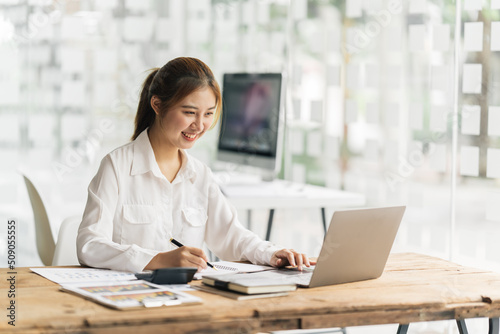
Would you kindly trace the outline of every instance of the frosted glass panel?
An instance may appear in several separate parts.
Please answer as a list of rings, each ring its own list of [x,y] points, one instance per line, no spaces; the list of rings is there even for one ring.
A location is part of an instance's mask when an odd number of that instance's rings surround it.
[[[308,134],[307,139],[307,149],[306,154],[310,156],[319,158],[322,157],[322,138],[321,133],[316,132],[312,132]]]
[[[436,171],[441,172],[445,172],[446,170],[446,146],[442,144],[436,144],[432,146],[432,152],[429,157],[429,163],[431,168]]]
[[[130,41],[137,42],[145,42],[151,40],[155,21],[153,17],[125,17],[123,24],[123,35],[125,39]]]
[[[487,153],[487,177],[492,178],[500,178],[500,149],[498,149],[488,148]]]
[[[365,78],[366,87],[369,88],[376,88],[380,87],[379,66],[377,65],[371,64],[367,64],[365,67]]]
[[[425,25],[410,25],[409,28],[409,43],[410,51],[415,52],[420,51],[424,51],[426,36],[426,29]]]
[[[365,144],[365,146],[364,157],[368,160],[376,161],[378,158],[378,153],[379,145],[378,141],[374,140],[367,140]]]
[[[353,18],[357,17],[361,17],[362,13],[362,0],[346,0],[346,16],[349,17]]]
[[[68,48],[63,48],[60,53],[61,61],[61,68],[63,72],[74,73],[80,73],[84,72],[85,68],[85,64],[84,51],[80,50]]]
[[[435,131],[445,132],[447,128],[447,120],[448,108],[445,106],[432,106],[431,108],[430,123],[430,130]]]
[[[448,51],[451,39],[450,34],[450,26],[445,24],[439,24],[433,26],[433,45],[432,49],[436,51]]]
[[[10,81],[0,81],[0,104],[16,104],[20,102],[20,90],[19,83],[14,80],[15,81],[8,82]]]
[[[464,0],[464,9],[467,10],[481,10],[483,6],[483,0]]]
[[[500,0],[491,0],[491,9],[500,9]]]
[[[118,63],[118,52],[111,50],[96,50],[94,53],[94,68],[97,73],[112,73],[116,71]]]
[[[487,220],[492,221],[500,222],[500,191],[489,191],[485,194],[486,202],[486,211],[485,215]]]
[[[491,106],[489,107],[488,116],[488,135],[493,136],[500,136],[500,107],[496,106]]]
[[[54,139],[55,121],[50,114],[35,114],[30,116],[28,124],[29,138],[35,146],[40,146],[52,141]]]
[[[359,67],[358,65],[348,65],[346,71],[346,76],[347,76],[346,80],[346,84],[348,88],[354,89],[358,89],[360,88],[359,75],[360,74]]]
[[[478,94],[481,93],[482,81],[482,64],[464,64],[463,71],[463,80],[462,89],[463,93],[474,93]]]
[[[479,147],[467,146],[462,146],[460,150],[460,174],[466,176],[478,176],[479,170],[478,163],[479,165]]]
[[[83,81],[67,81],[62,83],[61,98],[61,104],[65,106],[69,106],[74,107],[82,106],[84,102],[85,91],[85,87]]]
[[[414,103],[410,105],[409,122],[410,129],[411,128],[417,130],[421,130],[423,127],[423,108],[422,104],[416,104]]]
[[[379,115],[378,104],[374,103],[368,103],[366,107],[366,121],[367,123],[378,124],[379,120]]]
[[[301,183],[305,183],[306,179],[306,169],[304,165],[302,164],[294,163],[292,167],[292,180],[295,182]]]
[[[461,125],[461,130],[462,134],[476,135],[480,135],[480,117],[481,111],[480,106],[473,106],[469,105],[467,106],[463,106],[462,110]]]
[[[464,51],[481,51],[483,48],[483,22],[467,22],[464,26]]]
[[[427,0],[413,0],[409,2],[409,13],[414,14],[421,14],[426,12],[427,6]]]
[[[65,40],[70,40],[81,39],[85,37],[85,29],[83,19],[80,17],[64,17],[61,22],[61,38]]]
[[[385,119],[387,126],[394,127],[398,127],[400,122],[400,109],[398,104],[392,103],[393,104],[389,104],[385,110],[386,120]]]
[[[357,104],[356,102],[351,100],[347,100],[345,105],[346,111],[345,123],[353,123],[357,121]]]
[[[492,22],[491,25],[491,50],[494,51],[500,51],[500,22]]]
[[[79,140],[85,137],[87,129],[87,126],[84,115],[71,114],[63,116],[61,123],[61,127],[62,137],[63,141],[66,142],[75,140]]]
[[[296,155],[300,155],[304,154],[304,139],[303,132],[300,130],[294,130],[290,132],[291,138],[291,145],[292,153]]]
[[[450,66],[435,66],[430,70],[432,71],[431,75],[432,81],[432,90],[448,91],[449,87],[449,82],[451,74],[449,67]]]
[[[18,115],[14,114],[0,114],[0,143],[18,143],[20,131],[19,130],[19,124]]]

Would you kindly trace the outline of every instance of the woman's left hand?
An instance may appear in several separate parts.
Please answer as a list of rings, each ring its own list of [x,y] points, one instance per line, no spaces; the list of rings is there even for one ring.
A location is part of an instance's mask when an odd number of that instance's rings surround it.
[[[298,270],[302,270],[303,266],[309,267],[316,264],[316,262],[308,258],[305,254],[299,253],[292,249],[281,249],[283,250],[276,251],[273,255],[270,261],[270,264],[275,267],[281,267],[289,265],[298,268]]]

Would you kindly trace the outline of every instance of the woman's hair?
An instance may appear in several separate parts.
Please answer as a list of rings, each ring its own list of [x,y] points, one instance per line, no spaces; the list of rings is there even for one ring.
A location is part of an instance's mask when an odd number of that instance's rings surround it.
[[[214,114],[214,119],[211,128],[213,128],[219,118],[222,111],[222,101],[220,89],[210,68],[199,59],[187,57],[179,57],[170,61],[161,68],[153,68],[143,84],[135,120],[135,128],[132,140],[136,139],[142,131],[154,124],[156,114],[151,105],[151,98],[156,95],[161,101],[160,107],[161,111],[160,118],[172,107],[190,94],[199,89],[207,87],[211,88],[216,98],[216,110]]]

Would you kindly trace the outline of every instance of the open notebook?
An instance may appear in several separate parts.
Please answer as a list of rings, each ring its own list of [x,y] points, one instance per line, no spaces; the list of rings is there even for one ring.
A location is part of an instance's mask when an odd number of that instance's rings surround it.
[[[216,270],[209,267],[199,272],[194,275],[194,279],[202,279],[203,276],[208,275],[214,275],[236,273],[246,273],[264,271],[275,269],[273,267],[242,263],[225,261],[219,261],[217,262],[211,262],[212,265],[218,269]]]

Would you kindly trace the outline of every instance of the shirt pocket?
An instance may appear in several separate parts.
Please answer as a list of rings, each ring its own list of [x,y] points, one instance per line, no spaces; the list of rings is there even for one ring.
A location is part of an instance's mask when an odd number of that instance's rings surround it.
[[[189,207],[187,207],[182,209],[182,213],[183,221],[189,226],[194,227],[198,227],[203,226],[206,224],[208,216],[205,210],[200,208],[200,209]]]
[[[205,230],[208,216],[204,209],[199,209],[191,207],[186,207],[181,210],[182,212],[182,235],[181,237],[184,243],[191,246],[201,248],[203,244],[205,235]]]
[[[123,206],[123,219],[124,221],[121,236],[122,244],[136,244],[142,247],[149,248],[150,245],[154,244],[155,236],[157,232],[157,227],[159,219],[159,211],[157,207],[153,205],[130,204]]]

